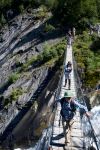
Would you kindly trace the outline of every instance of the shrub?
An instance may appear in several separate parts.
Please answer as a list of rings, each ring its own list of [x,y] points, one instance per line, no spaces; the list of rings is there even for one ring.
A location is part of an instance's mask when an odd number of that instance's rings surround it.
[[[82,32],[84,33],[79,36],[80,40],[79,41],[81,40],[81,42],[86,42],[86,43],[90,41],[90,35],[85,31]]]
[[[50,52],[51,47],[46,43],[45,42],[44,49],[44,50],[41,55],[43,56],[43,62],[45,62],[51,59],[52,58]]]
[[[37,9],[39,10],[35,13],[35,17],[39,18],[40,19],[47,17],[47,8],[43,5],[42,5]]]
[[[37,57],[36,56],[32,56],[27,63],[28,66],[31,65],[36,61]]]
[[[43,56],[44,55],[40,54],[37,56],[37,60],[42,62],[43,60]]]
[[[12,100],[10,101],[16,100],[20,97],[19,96],[23,94],[22,88],[16,88],[18,89],[13,89],[13,90],[9,98]]]
[[[22,66],[20,71],[27,71],[25,70],[29,68],[28,67],[32,65],[33,63],[38,62],[44,63],[52,59],[57,57],[61,57],[63,54],[66,48],[66,44],[65,39],[56,44],[52,46],[51,46],[47,43],[45,43],[44,47],[44,51],[40,54],[37,56],[32,56],[30,60],[26,61],[28,62],[26,63]]]
[[[65,41],[62,41],[50,47],[48,44],[45,44],[43,53],[42,54],[43,58],[43,62],[45,62],[53,58],[57,57],[61,57],[62,56],[64,52],[66,47],[66,43],[63,42]]]
[[[20,76],[19,74],[15,73],[14,73],[9,77],[8,82],[11,83],[15,83],[16,81],[16,79],[17,81]]]
[[[48,24],[46,23],[44,30],[44,32],[50,32],[56,29],[55,28],[55,27],[50,24]]]
[[[58,56],[58,54],[56,49],[51,49],[50,52],[51,58],[59,57]]]
[[[33,56],[24,64],[23,65],[21,68],[21,71],[26,71],[30,65],[31,66],[37,59],[37,57],[35,56]]]
[[[91,45],[91,49],[92,51],[99,52],[100,50],[100,38],[99,37],[95,39]]]
[[[22,13],[24,12],[24,5],[22,4],[20,5],[19,6],[19,12]]]
[[[42,54],[43,56],[43,62],[45,62],[51,59],[52,57],[51,53],[50,55],[50,51],[51,50],[48,49],[44,50]]]

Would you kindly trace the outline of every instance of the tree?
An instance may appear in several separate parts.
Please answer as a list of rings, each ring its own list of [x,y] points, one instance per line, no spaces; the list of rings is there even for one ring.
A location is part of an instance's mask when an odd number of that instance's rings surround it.
[[[97,10],[98,16],[100,20],[100,0],[96,0]]]
[[[45,5],[51,10],[55,9],[57,5],[57,0],[45,0]]]
[[[75,0],[70,0],[72,1],[66,0],[58,0],[57,6],[54,11],[54,13],[55,15],[60,17],[62,18],[62,22],[67,22],[71,25],[75,25],[78,21],[78,23],[82,22],[82,20],[94,20],[92,19],[97,17],[97,9],[96,0],[77,0],[79,1]],[[84,19],[85,18],[87,19]]]

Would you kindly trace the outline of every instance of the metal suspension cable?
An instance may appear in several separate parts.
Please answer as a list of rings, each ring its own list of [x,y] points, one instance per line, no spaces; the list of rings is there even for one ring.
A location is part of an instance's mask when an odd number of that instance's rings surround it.
[[[75,69],[74,67],[75,71],[75,72],[77,76],[77,80],[79,87],[79,88],[81,92],[81,98],[82,98],[85,105],[86,107],[86,103],[84,97],[83,91],[81,87],[82,84],[81,83],[79,75],[77,71],[77,65],[73,54],[73,60],[74,64],[73,62]],[[92,132],[93,138],[97,148],[97,150],[99,150],[99,147],[97,141],[96,135],[91,122],[89,117],[87,117],[88,119],[88,121],[90,125]]]
[[[59,99],[60,91],[61,91],[62,81],[63,77],[64,69],[62,69],[59,81],[58,86],[55,92],[55,101]],[[67,47],[66,48],[66,49],[64,53],[64,57],[63,66],[64,66],[66,61]],[[49,142],[50,142],[50,140],[52,135],[52,133],[50,137],[49,135]],[[56,109],[55,107],[53,110],[53,112],[55,108],[55,110],[56,112],[57,107],[56,105]],[[53,128],[54,121],[52,124],[52,130]],[[54,119],[55,119],[55,118],[54,117]],[[48,146],[49,148],[49,145]],[[49,143],[49,144],[50,144],[50,143]]]
[[[47,150],[49,147],[52,134],[53,125],[54,121],[50,124],[49,124],[47,129],[44,134],[43,134],[41,138],[34,148],[36,149],[34,150],[41,150],[39,149],[43,150]],[[57,101],[55,100],[59,99],[59,97],[61,89],[63,74],[63,69],[62,69],[59,81],[58,85],[54,93],[54,100]],[[66,59],[66,55],[67,51],[65,51],[64,59],[63,66],[64,66]],[[56,111],[57,107],[53,107],[52,110],[52,112]]]
[[[50,123],[52,121],[49,120],[49,124],[47,129],[43,131],[42,135],[40,139],[36,145],[35,144],[34,150],[47,150],[50,144],[50,140],[52,135],[52,129],[53,123]],[[59,83],[58,86],[54,93],[54,99],[58,98],[57,97],[58,90],[59,86]],[[52,112],[54,112],[56,108],[54,106],[52,109]],[[51,116],[50,118],[52,118]]]
[[[59,82],[58,85],[56,92],[56,96],[55,100],[58,100],[59,98],[60,93],[61,89],[63,76],[64,70],[65,69],[62,69]],[[66,60],[67,48],[66,46],[66,49],[64,53],[64,57],[63,66],[65,65]]]

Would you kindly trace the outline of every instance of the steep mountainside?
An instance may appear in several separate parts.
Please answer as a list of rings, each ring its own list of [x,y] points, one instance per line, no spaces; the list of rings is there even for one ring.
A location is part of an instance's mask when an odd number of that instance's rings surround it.
[[[33,20],[35,19],[27,14],[23,16],[19,16],[13,20],[9,27],[9,30],[5,29],[3,32],[3,38],[4,40],[0,46],[1,47],[0,54],[1,52],[0,59],[0,63],[1,67],[0,72],[0,112],[0,118],[1,116],[0,125],[1,127],[0,132],[2,133],[10,122],[16,117],[20,111],[20,110],[24,109],[24,106],[27,107],[27,103],[29,102],[31,98],[36,99],[39,93],[41,93],[52,76],[53,72],[56,72],[59,67],[60,61],[58,63],[59,57],[61,58],[65,49],[66,44],[62,40],[63,35],[59,29],[53,29],[53,33],[51,29],[46,32],[45,30],[47,27],[47,22],[48,22],[47,18],[40,20]],[[62,42],[64,45],[60,44]],[[61,45],[62,47],[59,46]]]

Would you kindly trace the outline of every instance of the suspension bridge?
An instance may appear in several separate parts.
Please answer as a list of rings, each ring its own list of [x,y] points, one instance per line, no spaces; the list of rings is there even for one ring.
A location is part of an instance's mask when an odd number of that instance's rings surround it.
[[[82,118],[78,109],[77,111],[74,118],[74,123],[72,127],[71,134],[71,142],[67,144],[67,149],[70,150],[90,150],[95,147],[96,148],[91,150],[100,150],[99,146],[100,142],[100,141],[95,133],[94,129],[89,118],[85,117]],[[63,134],[62,119],[60,116],[60,113],[61,107],[60,103],[57,103],[57,105],[55,109],[53,110],[55,114],[54,122],[53,123],[49,125],[47,129],[43,131],[43,133],[41,137],[35,146],[28,149],[26,150],[64,150],[65,142],[65,138]],[[67,91],[68,93],[69,91],[74,94],[72,95],[75,97],[81,97],[81,104],[82,102],[85,106],[85,100],[83,97],[82,89],[81,88],[81,84],[77,71],[77,66],[73,56],[72,46],[69,46],[68,44],[65,54],[64,62],[63,66],[65,66],[69,60],[70,61],[72,62],[71,83],[71,90],[68,89],[68,86],[65,87],[65,82],[64,67],[63,69],[60,80],[59,81],[58,87],[55,94],[55,102],[58,98],[62,98],[63,97],[65,92]],[[5,131],[2,137],[5,139],[6,137],[6,133]],[[84,123],[88,122],[88,126]],[[87,135],[87,131],[89,128],[89,132]],[[32,97],[32,100],[34,100],[34,97]],[[30,106],[33,104],[30,104],[29,107],[30,109]]]
[[[67,144],[67,149],[70,150],[99,150],[99,142],[95,134],[95,132],[92,126],[91,122],[89,118],[85,116],[82,119],[82,115],[81,117],[80,113],[78,109],[74,117],[74,123],[71,130],[71,139],[70,143]],[[57,103],[57,106],[55,112],[55,116],[53,124],[48,127],[48,129],[43,132],[43,135],[34,148],[27,149],[30,150],[64,150],[65,142],[65,138],[63,134],[62,120],[60,116],[60,113],[61,107],[60,103]],[[66,50],[64,62],[64,66],[66,65],[68,61],[71,61],[72,63],[71,82],[71,93],[73,93],[74,97],[78,97],[78,94],[81,98],[83,93],[82,94],[81,84],[76,69],[75,70],[76,65],[73,57],[72,46],[67,46],[67,50]],[[67,85],[66,87],[64,86],[65,82],[65,79],[64,72],[63,70],[62,74],[58,87],[55,100],[56,100],[59,98],[57,97],[62,98],[64,95],[65,91],[69,92]],[[85,104],[86,106],[85,101],[83,97],[81,103]],[[89,128],[90,131],[88,135],[85,133],[87,133],[87,129],[89,127]],[[88,122],[88,126],[88,127],[87,127],[85,123]],[[81,91],[78,91],[79,90]]]
[[[65,144],[65,139],[62,133],[63,133],[63,129],[60,117],[60,113],[61,107],[59,103],[57,107],[57,108],[54,122],[53,131],[51,139],[51,145],[52,149],[57,150],[63,150],[63,148]],[[74,122],[71,133],[71,143],[68,144],[68,149],[70,150],[74,150],[78,149],[80,150],[84,149],[83,130],[82,132],[80,117],[78,110],[74,118]],[[76,95],[75,82],[74,76],[73,63],[72,65],[71,82],[71,90],[70,90],[73,94],[75,98],[77,94]],[[67,50],[65,60],[65,64],[63,65],[66,65],[68,61],[71,61],[71,63],[73,59],[72,58],[72,47],[70,46],[71,47],[67,47]],[[61,99],[64,95],[64,94],[66,91],[69,92],[68,87],[64,87],[65,81],[64,77],[65,79],[64,73],[63,75],[61,87],[60,95]]]

